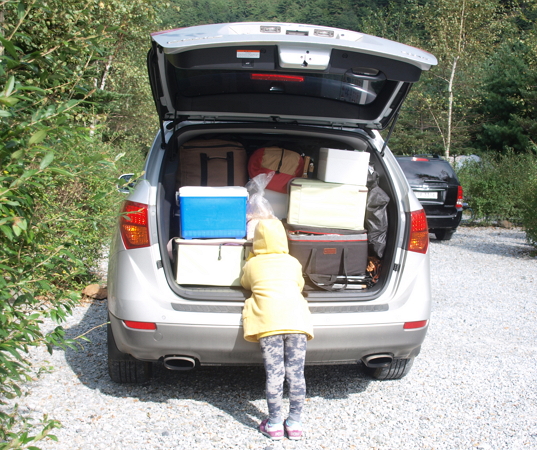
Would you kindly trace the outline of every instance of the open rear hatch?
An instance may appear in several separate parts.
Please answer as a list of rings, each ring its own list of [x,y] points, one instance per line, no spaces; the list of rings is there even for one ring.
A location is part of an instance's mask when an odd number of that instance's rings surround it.
[[[202,25],[152,34],[153,45],[148,56],[148,66],[154,99],[161,122],[191,120],[227,120],[270,121],[379,129],[386,128],[401,106],[413,83],[418,82],[421,72],[438,63],[433,55],[410,46],[360,33],[334,28],[297,24],[271,23],[237,23],[231,24]]]

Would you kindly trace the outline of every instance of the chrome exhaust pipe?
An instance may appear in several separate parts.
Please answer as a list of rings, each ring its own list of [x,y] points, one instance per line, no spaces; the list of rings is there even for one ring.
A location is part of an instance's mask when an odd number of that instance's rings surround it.
[[[163,362],[165,367],[170,370],[183,371],[193,370],[196,366],[196,362],[193,358],[186,356],[169,355],[171,356],[165,356]]]
[[[376,354],[370,355],[362,358],[363,363],[370,368],[381,368],[388,367],[392,363],[393,359],[393,355],[389,354]]]

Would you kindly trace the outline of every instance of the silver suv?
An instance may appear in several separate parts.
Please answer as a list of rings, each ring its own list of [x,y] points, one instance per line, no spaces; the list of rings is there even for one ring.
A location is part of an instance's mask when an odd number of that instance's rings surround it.
[[[277,144],[318,161],[320,147],[366,151],[379,186],[389,198],[383,253],[377,282],[363,289],[343,288],[335,292],[312,288],[305,292],[313,317],[316,338],[308,344],[307,364],[335,364],[362,363],[375,379],[398,379],[407,374],[424,340],[429,323],[431,298],[426,215],[379,131],[392,126],[412,85],[419,80],[421,72],[436,64],[436,58],[427,52],[395,42],[347,30],[311,25],[279,23],[235,23],[198,26],[154,33],[147,61],[151,85],[160,125],[140,179],[126,199],[110,253],[108,281],[109,296],[108,361],[110,377],[118,383],[149,381],[153,364],[159,362],[169,369],[188,370],[205,365],[240,365],[263,364],[258,345],[244,341],[240,315],[249,292],[236,285],[216,286],[177,283],[173,241],[178,235],[179,219],[176,198],[181,145],[195,139],[217,138],[240,142],[250,156],[255,149]]]

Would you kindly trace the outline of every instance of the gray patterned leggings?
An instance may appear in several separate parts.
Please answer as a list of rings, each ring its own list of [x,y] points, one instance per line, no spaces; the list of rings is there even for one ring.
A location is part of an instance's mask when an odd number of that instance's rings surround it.
[[[266,392],[270,423],[281,423],[283,419],[282,409],[283,405],[283,391],[284,379],[289,385],[289,420],[301,422],[301,414],[305,398],[306,386],[304,375],[304,366],[307,343],[307,336],[303,334],[282,334],[265,337],[259,340],[266,372]]]

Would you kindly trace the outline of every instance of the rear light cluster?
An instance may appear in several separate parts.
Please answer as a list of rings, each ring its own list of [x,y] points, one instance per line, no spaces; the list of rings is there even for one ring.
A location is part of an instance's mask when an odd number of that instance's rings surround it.
[[[411,214],[410,237],[407,250],[419,253],[425,254],[427,251],[429,243],[429,236],[427,220],[425,212],[422,208],[422,210],[412,211]]]
[[[250,76],[251,79],[257,81],[270,81],[291,82],[304,82],[304,76],[289,75],[279,74],[272,74],[252,73]]]
[[[404,323],[403,329],[415,329],[422,328],[426,326],[428,321],[426,320],[421,320],[423,321],[408,322]]]
[[[458,188],[457,196],[456,207],[458,210],[462,210],[463,206],[463,190],[462,186],[459,185]]]
[[[149,235],[148,214],[148,206],[144,204],[130,201],[125,201],[121,211],[120,224],[120,230],[122,239],[126,248],[130,249],[146,247],[150,245]]]
[[[143,330],[156,330],[157,328],[156,324],[155,323],[134,321],[124,320],[124,324],[129,328]]]

